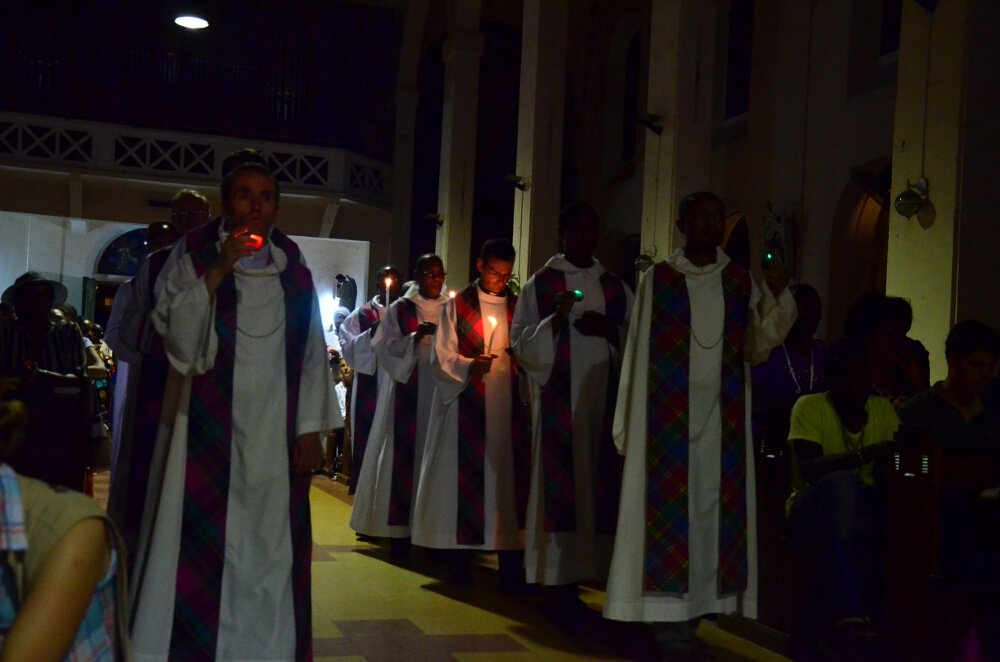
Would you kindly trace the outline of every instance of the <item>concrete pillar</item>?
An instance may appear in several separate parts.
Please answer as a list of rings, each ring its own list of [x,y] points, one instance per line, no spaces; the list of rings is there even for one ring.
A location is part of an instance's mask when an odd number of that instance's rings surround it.
[[[684,240],[675,230],[676,210],[683,195],[709,188],[712,120],[712,80],[714,55],[716,4],[697,0],[651,0],[650,54],[646,114],[646,123],[661,129],[659,134],[652,130],[646,131],[643,183],[643,207],[641,233],[642,251],[656,248],[656,260],[662,259]]]
[[[995,120],[1000,108],[994,73],[1000,62],[991,28],[1000,18],[1000,6],[992,0],[955,0],[939,3],[932,14],[915,3],[905,3],[902,23],[894,136],[892,200],[918,178],[926,178],[931,206],[909,220],[892,210],[890,219],[886,291],[909,299],[915,312],[911,334],[930,350],[932,379],[942,379],[947,372],[943,354],[944,339],[954,322],[973,317],[1000,327],[1000,313],[995,304],[995,255],[1000,239],[1000,187],[996,186],[1000,171],[994,152],[1000,136]]]
[[[415,149],[416,114],[418,103],[418,92],[415,88],[401,87],[396,89],[395,106],[395,134],[392,177],[393,231],[389,239],[389,258],[391,263],[396,264],[405,271],[408,267],[412,210],[414,153]]]
[[[561,200],[562,160],[568,12],[569,0],[524,0],[523,16],[516,173],[525,179],[515,188],[513,240],[518,255],[514,271],[524,283],[558,248],[557,221]]]
[[[438,231],[436,250],[448,270],[454,273],[456,283],[465,282],[465,274],[471,270],[471,242],[474,193],[480,60],[484,41],[483,35],[477,31],[458,30],[450,33],[444,45],[445,74],[438,210],[443,222]],[[472,22],[478,31],[478,10]]]

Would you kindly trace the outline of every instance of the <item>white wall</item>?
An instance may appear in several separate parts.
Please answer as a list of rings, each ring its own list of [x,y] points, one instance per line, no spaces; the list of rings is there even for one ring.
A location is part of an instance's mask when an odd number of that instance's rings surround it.
[[[62,282],[68,289],[68,303],[82,311],[83,277],[93,277],[99,258],[108,245],[121,234],[146,225],[106,221],[97,221],[8,212],[0,212],[0,291],[12,284],[17,277],[29,270],[39,271],[45,276]],[[312,273],[320,300],[328,344],[333,344],[331,330],[337,274],[351,275],[358,283],[358,304],[367,299],[369,256],[369,242],[296,236],[294,240],[301,248]]]
[[[293,236],[294,241],[298,244],[312,273],[314,282],[320,302],[321,313],[328,346],[338,346],[333,329],[333,314],[336,309],[336,284],[335,275],[340,274],[349,275],[357,281],[358,292],[357,301],[358,305],[366,301],[366,285],[368,280],[369,254],[369,242],[361,241]]]
[[[63,283],[69,292],[67,302],[79,310],[82,310],[83,277],[92,277],[101,254],[111,241],[122,234],[146,225],[105,221],[94,221],[28,214],[0,212],[0,280],[0,286],[5,289],[19,276],[29,270],[37,271],[48,277]]]

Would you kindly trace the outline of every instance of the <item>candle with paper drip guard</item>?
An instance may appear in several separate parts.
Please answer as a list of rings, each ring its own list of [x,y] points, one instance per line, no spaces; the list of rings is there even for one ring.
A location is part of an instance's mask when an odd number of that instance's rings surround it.
[[[486,352],[487,356],[492,354],[492,349],[494,337],[497,325],[497,318],[493,315],[486,317],[490,325],[490,333]]]

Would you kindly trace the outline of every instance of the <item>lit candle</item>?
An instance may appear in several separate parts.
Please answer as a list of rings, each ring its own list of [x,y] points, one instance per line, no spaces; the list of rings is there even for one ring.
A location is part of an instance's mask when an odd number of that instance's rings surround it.
[[[448,295],[449,298],[453,298],[457,295],[456,294],[455,290],[449,290]]]
[[[391,294],[390,290],[392,283],[392,277],[385,277],[384,281],[385,287],[385,294],[386,302],[385,304],[387,308],[391,302]]]
[[[497,320],[495,316],[488,316],[487,319],[489,321],[491,329],[486,353],[488,355],[492,354],[492,349],[495,332],[497,324]]]

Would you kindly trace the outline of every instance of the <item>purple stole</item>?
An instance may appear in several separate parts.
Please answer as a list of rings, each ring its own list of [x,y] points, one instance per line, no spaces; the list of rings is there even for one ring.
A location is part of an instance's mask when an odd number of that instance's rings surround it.
[[[121,520],[118,524],[125,540],[130,543],[138,539],[147,496],[153,453],[162,415],[162,406],[169,367],[169,363],[161,336],[154,330],[150,350],[136,367],[139,373],[136,390],[130,452],[119,460],[127,465],[127,481],[124,487],[126,495]],[[148,256],[149,269],[148,273],[149,299],[143,303],[148,311],[154,309],[153,287],[159,277],[171,251],[165,248]]]
[[[556,349],[556,356],[549,379],[541,388],[540,398],[541,454],[544,491],[544,530],[549,533],[577,530],[576,509],[575,465],[573,452],[572,371],[570,329],[567,323],[559,333]],[[618,372],[612,368],[609,372],[598,469],[595,473],[595,493],[588,496],[594,500],[595,530],[599,533],[611,535],[615,533],[623,464],[621,456],[616,452],[611,433],[618,386]],[[557,295],[567,290],[565,274],[557,269],[545,266],[533,276],[540,320],[555,312]],[[600,278],[605,304],[605,314],[619,327],[626,323],[627,297],[624,284],[617,276],[605,271]]]
[[[192,378],[182,526],[170,651],[170,659],[213,660],[216,651],[224,560],[232,430],[233,377],[236,346],[237,294],[234,273],[224,278],[216,293],[215,328],[219,349],[212,370]],[[287,255],[288,265],[280,277],[285,296],[286,393],[287,397],[286,442],[289,457],[290,521],[293,557],[292,576],[297,660],[312,660],[310,585],[311,559],[311,528],[308,495],[311,476],[294,474],[292,458],[295,442],[302,362],[312,316],[313,288],[310,271],[301,263],[298,246],[275,229],[270,240]],[[218,257],[217,243],[219,219],[187,234],[188,245],[201,244],[190,256],[197,275],[201,278]]]
[[[649,348],[647,424],[646,520],[644,590],[650,592],[685,593],[689,591],[688,447],[689,439],[689,369],[691,326],[690,302],[684,275],[666,263],[658,263],[648,277],[654,278]],[[752,283],[749,273],[731,260],[721,272],[724,295],[725,319],[722,337],[721,386],[720,392],[721,442],[719,521],[719,560],[718,577],[720,594],[729,594],[745,590],[748,581],[745,440],[744,336],[749,320],[749,307]]]
[[[377,407],[378,391],[378,369],[376,373],[371,375],[355,372],[354,379],[357,384],[354,402],[354,413],[351,422],[351,430],[353,449],[349,482],[349,493],[352,494],[356,491],[367,444]],[[380,314],[371,304],[365,304],[359,310],[359,325],[362,333],[368,330],[376,323],[380,321]]]
[[[485,487],[484,470],[486,443],[486,418],[485,383],[482,375],[470,376],[468,383],[458,399],[458,477],[456,542],[461,545],[482,545],[485,541]],[[511,426],[515,481],[514,491],[519,525],[523,527],[526,511],[530,472],[530,444],[527,433],[527,417],[519,396],[517,372],[511,369],[511,387],[512,419]],[[485,354],[483,322],[480,310],[477,279],[464,288],[455,297],[457,335],[460,355],[471,358]],[[507,291],[507,315],[508,329],[512,321],[517,298],[514,294]]]
[[[393,435],[393,465],[391,471],[390,497],[388,513],[388,524],[394,526],[409,526],[413,492],[413,485],[417,427],[417,412],[419,388],[419,366],[415,366],[406,384],[395,384]],[[420,323],[416,306],[410,299],[399,299],[392,307],[397,313],[399,328],[402,334],[406,336],[416,331]]]

